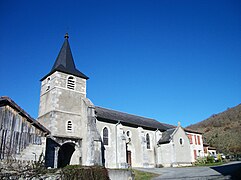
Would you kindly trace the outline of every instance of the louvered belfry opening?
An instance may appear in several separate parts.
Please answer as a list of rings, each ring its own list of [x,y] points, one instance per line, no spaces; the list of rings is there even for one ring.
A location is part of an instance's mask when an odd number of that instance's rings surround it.
[[[67,88],[73,90],[75,89],[75,78],[73,76],[69,76],[71,77],[68,77],[67,84]]]
[[[68,121],[67,125],[67,129],[68,131],[72,131],[72,122],[70,121]]]

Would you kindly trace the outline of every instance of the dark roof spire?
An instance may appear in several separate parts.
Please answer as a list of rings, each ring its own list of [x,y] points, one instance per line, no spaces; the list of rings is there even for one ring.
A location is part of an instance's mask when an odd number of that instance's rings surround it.
[[[86,79],[90,79],[87,76],[82,73],[77,69],[76,69],[73,58],[70,47],[68,40],[69,36],[67,32],[64,37],[65,37],[65,40],[60,51],[56,60],[49,74],[42,78],[41,81],[56,71],[58,71],[73,75],[79,77]]]

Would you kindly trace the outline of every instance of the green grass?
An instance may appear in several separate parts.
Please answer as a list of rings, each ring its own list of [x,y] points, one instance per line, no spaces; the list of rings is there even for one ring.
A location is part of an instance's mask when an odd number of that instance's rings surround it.
[[[223,162],[216,162],[212,163],[200,164],[194,165],[197,166],[214,166],[223,165],[225,163]]]
[[[155,177],[159,176],[159,174],[152,173],[140,171],[138,170],[134,170],[133,168],[133,171],[135,175],[135,180],[149,180]]]

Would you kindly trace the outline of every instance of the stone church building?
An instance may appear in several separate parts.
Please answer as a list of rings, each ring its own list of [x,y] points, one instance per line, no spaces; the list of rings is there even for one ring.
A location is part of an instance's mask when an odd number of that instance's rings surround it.
[[[178,124],[178,126],[174,126],[158,122],[157,120],[152,119],[129,114],[96,106],[86,97],[86,83],[89,78],[76,68],[68,40],[68,34],[66,34],[64,42],[55,62],[50,72],[41,79],[41,86],[39,112],[37,120],[38,128],[41,130],[42,136],[46,140],[41,145],[44,149],[46,167],[63,167],[69,164],[79,164],[87,166],[96,165],[101,165],[110,168],[147,167],[172,166],[189,165],[195,161],[193,153],[193,147],[190,142],[188,132]],[[0,115],[0,124],[3,117],[3,112]],[[2,128],[0,134],[3,138]],[[0,147],[3,142],[0,141]],[[202,138],[199,132],[198,135]],[[6,105],[2,104],[2,107]]]

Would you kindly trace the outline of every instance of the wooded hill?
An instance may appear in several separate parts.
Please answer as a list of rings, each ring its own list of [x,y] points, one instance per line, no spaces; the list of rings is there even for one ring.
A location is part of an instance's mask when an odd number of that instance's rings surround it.
[[[229,108],[225,111],[221,113],[212,115],[212,116],[207,119],[195,124],[188,126],[187,128],[199,131],[204,133],[204,141],[211,146],[216,147],[218,152],[220,152],[232,154],[241,154],[241,103],[237,106],[232,108]]]

